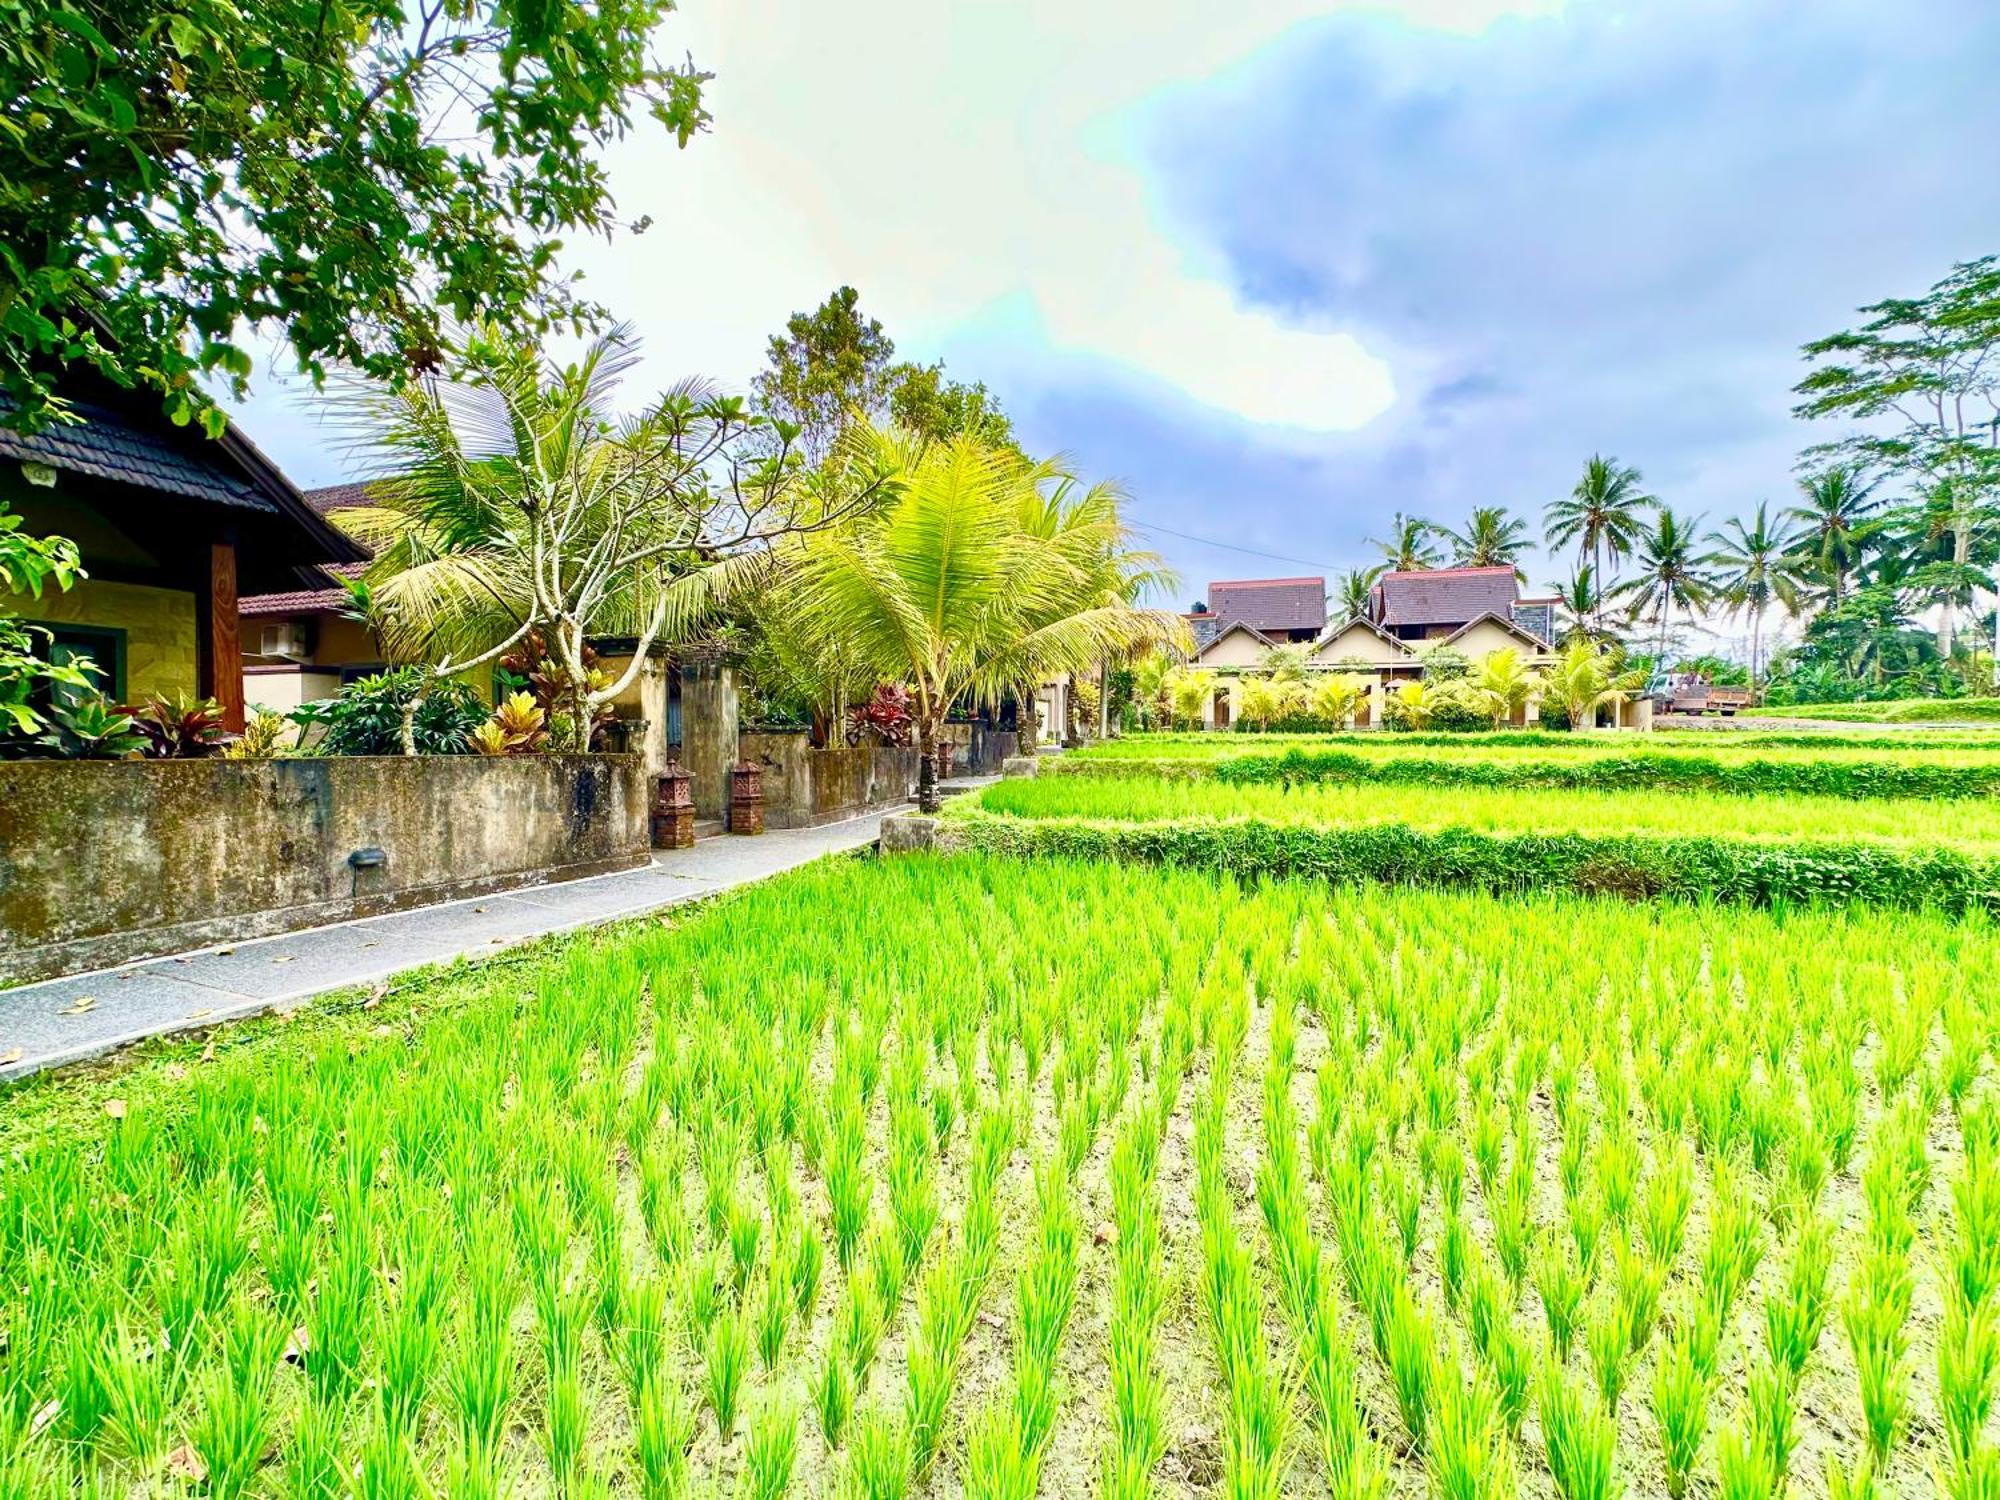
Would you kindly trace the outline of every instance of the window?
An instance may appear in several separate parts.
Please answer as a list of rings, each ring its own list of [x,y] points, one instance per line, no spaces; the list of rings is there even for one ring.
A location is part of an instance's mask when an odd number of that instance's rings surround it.
[[[37,632],[47,632],[36,637],[53,665],[66,665],[81,662],[93,663],[98,670],[93,679],[96,690],[115,703],[126,701],[126,635],[123,630],[82,625],[43,623],[35,625]],[[59,687],[54,691],[57,698],[65,702],[73,700],[80,690],[68,687]]]

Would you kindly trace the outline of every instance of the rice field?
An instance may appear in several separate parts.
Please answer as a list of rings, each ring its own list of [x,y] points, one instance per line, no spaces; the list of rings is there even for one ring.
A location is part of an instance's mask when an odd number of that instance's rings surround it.
[[[1993,800],[1873,800],[1787,795],[1736,795],[1684,789],[1598,791],[1561,788],[1347,784],[1283,786],[1166,778],[1067,775],[1005,780],[947,805],[946,817],[1065,818],[1113,822],[1177,824],[1254,821],[1280,826],[1361,828],[1394,825],[1426,831],[1461,829],[1490,834],[1583,834],[1711,837],[1762,843],[1833,842],[1950,849],[1981,857],[2000,852],[2000,803]]]
[[[1921,731],[1793,734],[1752,731],[1696,731],[1574,735],[1541,731],[1485,734],[1404,734],[1400,733],[1133,735],[1083,746],[1053,759],[1051,764],[1211,763],[1229,759],[1336,750],[1382,760],[1417,759],[1467,763],[1565,762],[1646,756],[1711,758],[1726,763],[1878,763],[1897,766],[1950,765],[1986,767],[2000,764],[2000,734]]]
[[[121,1093],[89,1128],[24,1139],[0,1169],[0,1495],[419,1496],[939,1496],[1488,1496],[1993,1494],[2000,1468],[1991,1415],[2000,1362],[2000,1117],[1989,1059],[2000,1024],[1994,929],[1926,914],[1764,913],[1271,883],[1105,865],[916,857],[821,864],[680,919],[581,938],[534,965],[449,975],[451,1005],[304,1035],[267,1024],[211,1062],[37,1085],[39,1095]]]

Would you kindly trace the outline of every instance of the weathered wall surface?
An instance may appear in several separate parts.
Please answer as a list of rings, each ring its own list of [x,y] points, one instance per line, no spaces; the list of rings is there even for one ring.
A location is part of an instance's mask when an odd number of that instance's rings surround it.
[[[647,782],[638,756],[356,758],[244,761],[0,763],[0,982],[21,982],[161,953],[493,890],[634,866],[649,858]],[[373,848],[383,853],[379,868],[355,867],[349,856]]]
[[[125,679],[122,685],[100,678],[99,686],[108,695],[135,702],[152,695],[193,694],[197,683],[196,608],[194,595],[188,591],[85,579],[66,591],[47,588],[41,597],[0,594],[0,604],[34,622],[81,625],[122,631],[125,643]]]
[[[919,767],[917,750],[873,745],[810,749],[805,733],[751,733],[739,736],[738,755],[763,767],[764,814],[767,828],[809,827],[904,803],[914,795]],[[993,774],[1019,741],[1013,732],[990,731],[971,724],[949,724],[946,737],[953,743],[953,774]]]

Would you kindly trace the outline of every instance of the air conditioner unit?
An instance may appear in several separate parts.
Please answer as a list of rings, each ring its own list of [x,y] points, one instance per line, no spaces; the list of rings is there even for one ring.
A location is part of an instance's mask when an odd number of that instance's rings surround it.
[[[258,655],[269,658],[284,658],[301,661],[309,654],[303,626],[295,621],[263,625]]]

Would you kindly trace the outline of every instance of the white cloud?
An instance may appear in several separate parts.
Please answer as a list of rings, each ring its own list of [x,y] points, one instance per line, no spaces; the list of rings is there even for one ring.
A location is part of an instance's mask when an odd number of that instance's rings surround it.
[[[613,155],[612,172],[624,217],[652,216],[648,234],[575,250],[594,294],[641,329],[657,376],[698,372],[741,385],[761,362],[764,337],[841,282],[854,284],[908,354],[934,355],[956,330],[1005,303],[1056,347],[1095,355],[1172,385],[1202,403],[1258,422],[1318,431],[1351,430],[1383,412],[1396,395],[1387,360],[1340,327],[1292,326],[1235,298],[1217,260],[1180,248],[1161,233],[1128,140],[1136,114],[1163,89],[1203,78],[1330,8],[1323,0],[1249,0],[1229,8],[1203,0],[1027,0],[1023,4],[872,0],[832,7],[768,0],[695,0],[667,24],[666,40],[717,74],[709,96],[716,127],[682,154],[644,130]],[[1499,16],[1547,11],[1557,0],[1415,0],[1391,8],[1400,19],[1429,27],[1475,31]]]

